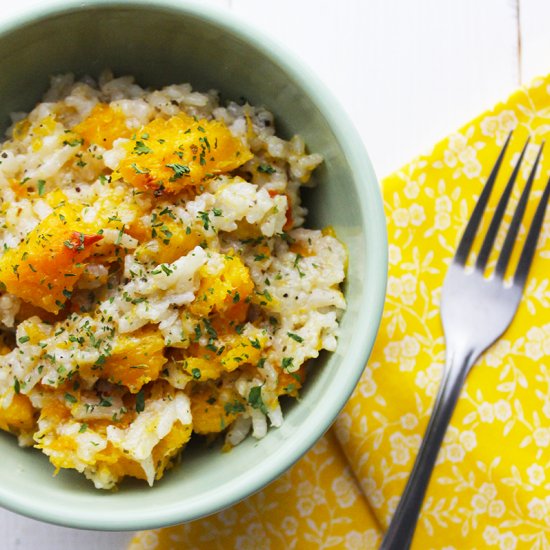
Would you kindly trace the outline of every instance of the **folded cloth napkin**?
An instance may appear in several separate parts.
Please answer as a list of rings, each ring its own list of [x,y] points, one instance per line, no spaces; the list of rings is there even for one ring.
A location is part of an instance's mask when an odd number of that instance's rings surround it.
[[[445,350],[439,315],[440,288],[448,265],[476,199],[508,133],[515,127],[511,150],[518,151],[528,133],[532,136],[520,180],[525,180],[540,143],[550,130],[550,77],[536,81],[438,144],[430,154],[419,158],[384,180],[383,189],[389,240],[389,277],[386,303],[378,340],[358,387],[333,427],[295,466],[261,492],[234,506],[205,519],[169,528],[138,533],[131,542],[131,550],[201,549],[206,548],[270,549],[343,548],[362,550],[377,547],[396,507],[427,424],[440,379]],[[482,356],[469,376],[442,447],[425,500],[413,543],[413,549],[550,548],[550,224],[547,220],[524,296],[514,321],[502,338]],[[544,154],[535,188],[539,197],[550,168],[550,153]],[[519,156],[510,152],[505,161],[505,169]],[[517,202],[521,189],[515,189],[510,202]],[[505,185],[503,176],[496,187]]]

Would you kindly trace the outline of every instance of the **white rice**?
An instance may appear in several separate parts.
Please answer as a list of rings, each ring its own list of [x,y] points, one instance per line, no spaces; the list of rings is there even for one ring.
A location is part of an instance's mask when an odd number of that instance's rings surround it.
[[[5,332],[5,349],[0,358],[0,422],[26,395],[35,413],[32,427],[10,427],[22,444],[36,444],[58,468],[76,468],[100,488],[112,488],[126,475],[142,477],[152,485],[184,445],[189,434],[225,432],[227,447],[239,444],[251,430],[255,438],[265,437],[269,424],[277,428],[284,421],[279,399],[285,393],[295,396],[305,371],[300,368],[323,349],[335,351],[340,317],[346,305],[340,288],[345,276],[346,250],[330,232],[301,228],[307,213],[300,200],[300,186],[311,185],[310,174],[323,159],[317,154],[308,154],[299,135],[287,141],[275,135],[273,115],[261,107],[219,102],[217,92],[198,93],[188,84],[171,85],[155,91],[140,87],[130,76],[115,78],[107,71],[97,81],[87,78],[76,82],[71,74],[54,76],[42,102],[27,114],[17,113],[0,150],[0,246],[6,251],[23,249],[30,233],[55,215],[60,204],[80,207],[79,222],[100,228],[102,253],[90,258],[57,315],[26,303],[30,298],[22,292],[24,281],[0,294],[0,322]],[[108,178],[128,155],[128,145],[152,120],[167,120],[184,113],[200,120],[223,122],[237,141],[253,154],[240,168],[206,178],[198,188],[174,194],[139,191],[125,179]],[[123,116],[125,127],[136,135],[123,135],[108,146],[71,141],[73,128],[93,115],[96,105],[105,105]],[[163,234],[171,235],[164,221],[179,232],[191,227],[201,240],[169,262],[161,261]],[[130,383],[135,372],[121,372],[129,357],[150,345],[158,346],[148,355],[139,355],[153,378]],[[195,313],[220,284],[227,284],[233,300],[220,298],[204,316]],[[243,319],[231,321],[230,313],[248,279],[252,282]],[[222,425],[210,428],[209,416],[219,404]],[[296,390],[280,387],[282,375],[296,378]],[[239,268],[246,278],[232,282],[231,269]],[[186,360],[204,367],[185,371]],[[121,380],[105,375],[106,363]],[[201,295],[205,279],[214,283]],[[215,350],[209,360],[203,358],[206,349]],[[207,390],[213,395],[204,401]]]

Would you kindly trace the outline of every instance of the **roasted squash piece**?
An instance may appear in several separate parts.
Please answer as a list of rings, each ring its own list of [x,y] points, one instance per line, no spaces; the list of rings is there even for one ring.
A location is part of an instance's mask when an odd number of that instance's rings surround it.
[[[83,139],[85,145],[96,144],[106,149],[110,149],[116,139],[130,137],[132,131],[126,126],[126,118],[121,110],[113,107],[105,103],[97,103],[90,113],[85,119],[71,130]]]
[[[138,479],[147,480],[147,476],[141,464],[125,455],[123,451],[117,448],[109,441],[106,448],[94,457],[93,469],[100,474],[119,480],[126,476],[133,477]],[[178,454],[191,437],[192,429],[191,425],[182,425],[179,421],[174,424],[172,429],[153,449],[152,454],[153,462],[155,466],[155,479],[161,479],[165,472],[172,464],[172,457]],[[59,459],[55,462],[51,456],[50,459],[57,467]],[[75,467],[70,464],[64,467]]]
[[[192,425],[183,425],[181,422],[177,421],[170,432],[156,445],[152,452],[153,460],[156,470],[156,480],[161,479],[165,470],[171,466],[171,459],[180,452],[185,444],[190,440],[192,433]]]
[[[147,476],[140,463],[126,456],[123,451],[117,448],[109,441],[105,450],[97,454],[94,461],[93,469],[96,474],[101,477],[114,478],[118,481],[127,476],[143,480],[147,480]],[[56,465],[51,456],[50,460]],[[69,468],[75,466],[68,466]]]
[[[57,314],[70,296],[77,280],[86,267],[85,260],[93,253],[93,244],[102,239],[101,235],[84,233],[86,226],[79,216],[78,207],[71,205],[63,205],[42,220],[17,247],[6,251],[0,259],[0,280],[8,291],[31,304],[42,308],[49,312]]]
[[[197,120],[185,114],[179,114],[167,120],[156,119],[140,129],[125,146],[127,154],[112,175],[113,180],[122,179],[140,189],[155,191],[158,194],[165,192],[176,193],[187,187],[199,186],[205,180],[219,174],[231,172],[252,158],[252,154],[239,138],[234,137],[224,123],[220,121]]]
[[[181,364],[184,371],[196,380],[205,381],[211,379],[216,379],[220,377],[223,371],[221,364],[216,359],[215,354],[197,346],[196,348],[206,351],[205,355],[199,357],[193,356],[189,356],[184,359]]]
[[[223,339],[224,346],[223,352],[219,354],[219,359],[225,371],[231,372],[245,364],[257,365],[260,360],[262,352],[267,340],[265,336],[252,339],[244,335],[236,334]]]
[[[147,241],[155,240],[152,246],[147,242],[136,249],[136,257],[139,261],[144,262],[153,261],[157,264],[166,263],[171,263],[190,252],[202,241],[204,237],[202,233],[195,229],[185,227],[172,220],[163,220],[155,220],[152,227],[147,231],[146,238]]]
[[[279,367],[275,367],[278,372],[277,387],[277,395],[289,395],[296,398],[300,389],[305,380],[306,372],[304,366],[292,373],[290,373]]]
[[[221,273],[214,275],[205,274],[206,268],[202,268],[202,278],[194,301],[190,304],[189,309],[195,316],[206,317],[214,310],[228,318],[233,318],[237,322],[241,322],[245,315],[248,307],[246,300],[253,290],[254,286],[249,270],[239,257],[229,254],[224,257],[224,267]]]
[[[218,378],[225,372],[231,372],[244,365],[257,365],[260,361],[262,354],[267,342],[267,337],[263,334],[254,339],[237,333],[219,336],[219,348],[212,348],[210,343],[207,348],[195,343],[191,344],[185,353],[185,357],[181,361],[182,369],[196,380],[201,382]]]
[[[27,432],[33,430],[35,426],[34,410],[28,397],[22,394],[15,394],[9,407],[5,408],[0,407],[0,429],[6,431],[18,434],[22,432]]]
[[[204,434],[217,433],[222,431],[230,425],[245,408],[243,400],[236,391],[229,388],[218,389],[213,383],[205,383],[196,386],[191,393],[190,397],[191,403],[191,411],[193,419],[193,431],[199,434]]]
[[[151,327],[120,336],[111,354],[97,372],[101,378],[105,378],[114,383],[124,385],[133,393],[137,393],[143,385],[158,378],[160,371],[167,360],[163,354],[165,345],[163,337],[157,329]]]

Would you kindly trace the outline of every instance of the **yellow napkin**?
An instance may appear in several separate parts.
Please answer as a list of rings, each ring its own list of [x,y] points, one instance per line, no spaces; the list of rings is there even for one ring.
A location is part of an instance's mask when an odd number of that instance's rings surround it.
[[[473,205],[509,131],[516,127],[511,149],[518,151],[528,133],[535,139],[528,149],[521,180],[525,179],[539,144],[550,131],[550,77],[534,81],[529,88],[517,91],[506,101],[438,144],[430,154],[419,158],[383,181],[384,202],[388,223],[390,265],[387,298],[380,332],[371,358],[358,387],[330,432],[288,472],[256,495],[218,514],[184,525],[136,534],[130,550],[207,549],[213,548],[266,549],[346,548],[356,550],[376,548],[397,504],[428,420],[441,374],[445,350],[439,315],[440,288],[448,265]],[[480,359],[467,380],[436,465],[413,543],[414,549],[489,549],[550,548],[550,224],[547,220],[522,303],[511,326],[501,339]],[[537,196],[550,171],[550,153],[545,153],[536,186]],[[501,172],[505,172],[518,155],[508,154]],[[520,189],[515,189],[511,202],[518,201]]]

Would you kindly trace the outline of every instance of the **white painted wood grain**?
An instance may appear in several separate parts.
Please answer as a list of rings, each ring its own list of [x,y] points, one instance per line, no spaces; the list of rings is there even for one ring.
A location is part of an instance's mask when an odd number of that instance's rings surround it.
[[[520,0],[519,6],[520,22],[520,32],[521,54],[522,81],[527,83],[535,77],[550,73],[550,2],[547,0]]]
[[[19,12],[25,11],[29,8],[40,7],[47,3],[42,0],[19,0],[16,2],[2,2],[2,9],[0,17],[6,17]],[[229,8],[231,0],[190,0],[198,4],[201,3],[208,5],[212,5],[224,8]]]
[[[128,544],[132,534],[121,532],[113,533],[78,530],[54,526],[22,517],[7,511],[0,509],[0,549],[5,550],[123,550]]]
[[[297,1],[293,0],[232,0],[232,9],[244,20],[272,35],[302,57],[324,80],[348,110],[360,131],[379,175],[387,174],[507,94],[519,81],[517,57],[517,27],[515,5],[508,0],[340,0]]]

